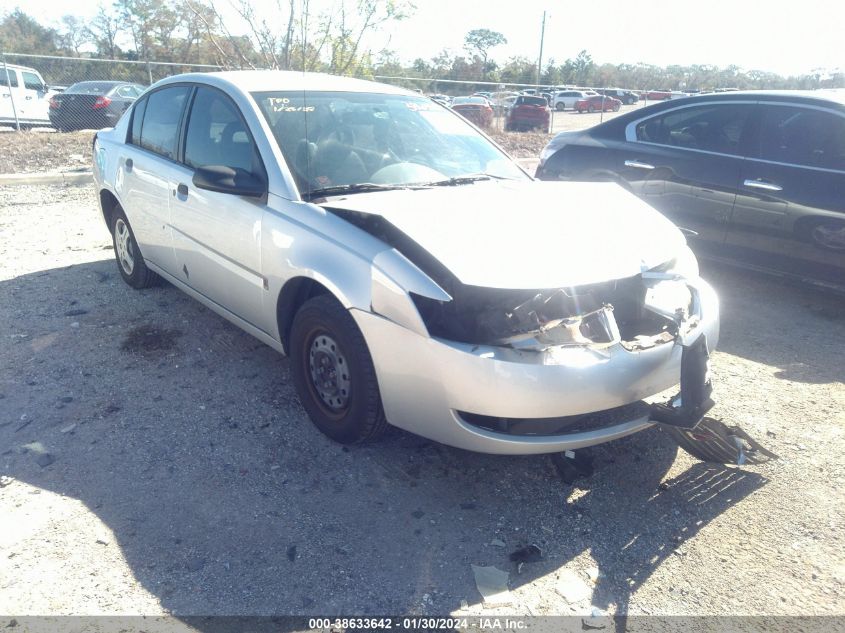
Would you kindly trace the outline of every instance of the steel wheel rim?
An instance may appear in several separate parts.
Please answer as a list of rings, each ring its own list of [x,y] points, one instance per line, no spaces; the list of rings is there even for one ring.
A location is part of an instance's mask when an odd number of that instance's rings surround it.
[[[308,351],[308,367],[311,380],[311,387],[321,401],[331,412],[336,414],[344,412],[348,408],[351,394],[351,385],[349,364],[340,346],[333,337],[325,333],[318,333],[311,341]]]
[[[134,268],[134,255],[131,242],[131,237],[128,226],[120,217],[115,224],[115,246],[118,261],[123,271],[128,275],[132,275]]]
[[[814,227],[812,231],[812,237],[818,243],[832,250],[845,250],[845,225],[837,228],[825,224],[821,224]]]

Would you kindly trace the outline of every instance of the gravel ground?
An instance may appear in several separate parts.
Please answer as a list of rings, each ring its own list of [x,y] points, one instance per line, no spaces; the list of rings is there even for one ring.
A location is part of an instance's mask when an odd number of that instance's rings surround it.
[[[121,282],[91,187],[0,187],[0,380],[0,614],[314,614],[355,613],[562,614],[590,612],[592,606],[618,614],[713,614],[804,615],[845,613],[845,531],[843,527],[845,392],[842,359],[845,319],[844,300],[712,263],[703,267],[723,298],[723,336],[714,360],[718,417],[742,427],[782,458],[742,469],[702,463],[681,452],[658,428],[590,451],[597,471],[574,485],[562,483],[546,457],[483,456],[446,447],[397,431],[377,444],[346,449],[327,440],[308,421],[290,384],[288,361],[168,285],[136,292]],[[505,605],[482,604],[471,566],[493,566],[509,574]],[[531,543],[541,548],[542,560],[517,566],[507,554]]]

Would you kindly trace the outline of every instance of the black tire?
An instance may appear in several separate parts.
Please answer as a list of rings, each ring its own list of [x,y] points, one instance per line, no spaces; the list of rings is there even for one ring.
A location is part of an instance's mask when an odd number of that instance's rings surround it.
[[[293,380],[302,404],[315,426],[331,439],[344,444],[361,443],[375,440],[384,433],[388,426],[383,410],[374,366],[364,337],[349,313],[333,296],[320,295],[305,302],[294,317],[290,335],[290,357]]]
[[[587,110],[590,113],[595,113],[596,111],[596,109],[594,105],[593,104],[589,104]]]
[[[124,212],[120,207],[116,207],[113,214],[111,228],[115,257],[118,269],[124,281],[130,286],[136,289],[143,289],[154,285],[159,281],[160,277],[146,266],[128,220]]]
[[[555,106],[555,110],[558,111],[565,111],[565,103],[561,102],[558,102]]]
[[[612,108],[614,112],[618,112],[620,109],[620,104],[614,104],[613,108]]]
[[[834,218],[823,218],[808,221],[802,225],[801,231],[812,244],[818,248],[829,251],[838,252],[845,252],[845,222]]]

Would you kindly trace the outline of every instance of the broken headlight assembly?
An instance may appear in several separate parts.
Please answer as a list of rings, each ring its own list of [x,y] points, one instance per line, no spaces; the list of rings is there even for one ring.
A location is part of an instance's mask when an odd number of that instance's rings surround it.
[[[431,336],[466,343],[504,346],[529,351],[541,351],[553,347],[577,346],[604,349],[620,343],[631,352],[674,341],[680,332],[693,326],[695,309],[695,294],[685,281],[698,276],[698,267],[694,255],[685,247],[677,257],[662,265],[634,277],[572,288],[533,290],[512,290],[476,287],[458,283],[448,286],[450,300],[442,301],[409,293]]]

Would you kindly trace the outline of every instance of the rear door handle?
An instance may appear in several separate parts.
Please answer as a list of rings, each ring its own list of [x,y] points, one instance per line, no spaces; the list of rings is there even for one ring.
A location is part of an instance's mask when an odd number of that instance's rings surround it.
[[[635,160],[625,160],[624,163],[625,166],[639,169],[648,170],[652,170],[655,168],[653,165],[643,162]]]
[[[133,168],[133,161],[131,158],[127,158],[124,162],[124,165],[127,172],[131,172]]]
[[[782,191],[782,187],[774,183],[768,181],[758,180],[754,180],[746,179],[743,184],[747,187],[752,188],[775,192]]]
[[[189,192],[187,184],[181,183],[177,186],[177,193],[182,196],[187,196]]]

